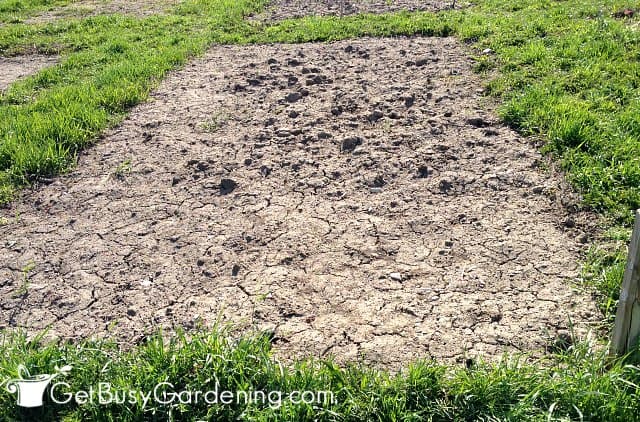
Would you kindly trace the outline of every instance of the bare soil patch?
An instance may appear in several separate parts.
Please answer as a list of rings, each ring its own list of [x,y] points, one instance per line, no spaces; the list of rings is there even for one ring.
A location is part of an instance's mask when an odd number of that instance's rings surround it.
[[[167,9],[178,4],[181,0],[80,0],[65,6],[54,9],[37,15],[26,20],[28,24],[44,23],[67,18],[80,18],[92,16],[112,14],[121,14],[142,17],[159,14],[163,14]]]
[[[109,332],[130,343],[156,326],[186,326],[228,321],[243,329],[273,327],[276,352],[285,357],[334,354],[342,361],[361,357],[388,367],[429,355],[446,361],[479,354],[489,358],[514,350],[541,352],[549,338],[568,328],[570,317],[581,334],[599,317],[590,295],[572,288],[588,216],[568,213],[559,203],[563,179],[538,169],[541,157],[531,143],[500,124],[482,100],[479,77],[472,73],[470,60],[455,39],[366,39],[322,44],[214,47],[206,56],[167,78],[148,103],[136,107],[129,117],[81,157],[77,171],[30,192],[0,213],[5,218],[0,230],[0,315],[4,324],[38,330],[51,325],[53,334],[71,339]]]
[[[46,67],[53,65],[58,61],[58,57],[54,56],[34,55],[24,55],[26,56],[4,57],[0,57],[0,91],[5,90],[10,84],[19,79],[35,73]]]
[[[272,0],[262,13],[253,18],[257,20],[273,21],[310,16],[325,16],[330,15],[341,16],[364,13],[372,13],[376,14],[403,11],[437,11],[454,8],[461,8],[468,5],[468,1],[438,0],[314,0],[309,1],[295,0]]]

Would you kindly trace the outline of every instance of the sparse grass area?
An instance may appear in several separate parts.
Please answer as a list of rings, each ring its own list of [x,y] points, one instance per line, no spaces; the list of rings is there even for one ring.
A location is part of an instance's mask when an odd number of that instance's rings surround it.
[[[0,0],[0,23],[20,23],[27,17],[32,16],[41,11],[45,11],[68,4],[73,0]]]
[[[635,421],[640,409],[637,384],[640,380],[638,368],[615,362],[608,367],[604,354],[589,352],[585,344],[578,345],[539,366],[513,361],[493,365],[473,364],[469,368],[444,366],[430,361],[414,363],[396,375],[357,365],[341,368],[328,360],[320,362],[303,361],[291,366],[282,366],[271,357],[268,336],[248,337],[232,342],[227,334],[214,331],[189,337],[179,334],[168,343],[157,336],[131,350],[122,352],[112,343],[96,341],[77,344],[40,344],[37,338],[31,341],[16,333],[7,335],[0,345],[0,377],[18,378],[17,366],[23,364],[33,373],[54,373],[54,366],[72,365],[71,374],[58,380],[70,384],[54,393],[57,401],[63,400],[66,392],[98,390],[100,383],[109,383],[111,392],[136,390],[150,393],[159,383],[170,382],[172,387],[162,385],[158,391],[174,392],[215,390],[218,381],[218,391],[260,391],[273,394],[270,402],[207,404],[202,402],[160,404],[151,399],[143,409],[141,398],[134,404],[98,404],[96,395],[92,404],[55,404],[48,396],[46,406],[30,410],[14,406],[15,396],[2,389],[0,393],[0,419],[7,421],[117,421],[193,421],[197,420],[218,421],[250,420],[255,421],[440,421],[511,420],[534,421],[584,420],[593,421]],[[294,391],[323,392],[319,404],[296,404],[288,400],[288,394]]]
[[[40,177],[61,173],[73,166],[77,152],[92,142],[101,130],[119,121],[130,106],[139,103],[166,73],[213,43],[292,42],[337,40],[351,37],[408,35],[457,36],[478,52],[476,71],[490,73],[489,93],[501,100],[503,120],[524,134],[547,140],[544,149],[558,159],[587,206],[601,213],[609,222],[610,227],[590,251],[584,278],[601,292],[601,307],[608,319],[614,314],[623,269],[633,208],[640,208],[640,34],[637,17],[618,19],[612,13],[625,8],[639,9],[638,1],[558,1],[478,0],[471,10],[370,16],[309,18],[287,21],[268,27],[243,21],[243,16],[262,7],[263,1],[187,0],[166,16],[142,18],[106,16],[35,25],[20,24],[22,18],[66,1],[0,0],[0,44],[0,56],[25,52],[62,53],[61,63],[15,84],[0,96],[0,203],[9,201],[17,190]],[[300,363],[294,368],[281,368],[270,359],[267,338],[248,339],[230,345],[225,334],[197,334],[191,342],[181,337],[165,348],[158,339],[121,354],[113,344],[40,345],[10,333],[1,346],[0,368],[9,369],[25,362],[33,371],[50,372],[54,364],[75,366],[68,382],[75,388],[86,387],[98,380],[129,388],[146,388],[161,380],[195,388],[215,374],[227,389],[329,389],[336,394],[337,404],[324,408],[288,404],[280,408],[219,406],[166,406],[144,412],[137,406],[48,406],[33,413],[19,413],[7,391],[0,392],[0,420],[238,420],[579,420],[628,421],[638,419],[640,371],[619,361],[607,362],[602,354],[580,344],[537,364],[477,365],[465,370],[418,362],[398,377],[364,368],[339,369],[330,362]],[[221,123],[213,118],[211,131]],[[479,55],[487,47],[492,54]]]

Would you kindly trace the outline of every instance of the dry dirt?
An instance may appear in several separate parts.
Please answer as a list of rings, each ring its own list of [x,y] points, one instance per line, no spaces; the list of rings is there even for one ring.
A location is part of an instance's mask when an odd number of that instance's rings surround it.
[[[27,56],[5,57],[0,57],[0,91],[5,90],[12,82],[35,73],[44,68],[53,65],[58,61],[58,57],[54,56],[32,55],[25,55]]]
[[[436,11],[454,8],[460,8],[468,5],[468,1],[452,0],[313,0],[309,1],[299,0],[272,0],[262,13],[253,18],[257,20],[273,21],[314,15],[318,16],[331,15],[341,16],[362,13],[383,13],[403,11]]]
[[[242,328],[275,328],[274,347],[280,357],[335,354],[341,362],[361,357],[389,368],[417,357],[432,356],[446,361],[479,354],[491,360],[505,350],[542,351],[549,337],[568,328],[570,317],[580,334],[600,317],[589,295],[570,287],[578,274],[585,215],[571,214],[558,204],[562,180],[538,168],[541,158],[531,142],[498,123],[480,94],[482,82],[472,71],[468,54],[453,38],[356,39],[328,44],[214,47],[206,56],[167,78],[148,102],[135,108],[121,125],[113,129],[79,159],[78,170],[30,192],[1,212],[5,224],[0,227],[0,316],[4,325],[38,330],[50,325],[54,335],[73,339],[110,332],[125,342],[133,342],[158,325],[192,327],[200,321],[209,326],[219,318]]]
[[[142,17],[158,14],[162,14],[165,10],[178,4],[181,0],[79,0],[62,7],[55,8],[49,11],[38,14],[26,20],[25,23],[31,24],[51,22],[56,20],[68,18],[81,18],[85,17],[109,14],[121,14]]]

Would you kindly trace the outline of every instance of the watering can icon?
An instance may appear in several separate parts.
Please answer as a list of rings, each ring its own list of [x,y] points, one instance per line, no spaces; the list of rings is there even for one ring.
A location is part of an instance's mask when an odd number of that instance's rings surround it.
[[[61,368],[55,367],[56,372],[53,374],[44,374],[32,376],[24,365],[18,365],[18,373],[20,378],[7,381],[6,390],[12,394],[18,392],[17,405],[25,408],[39,407],[43,405],[43,395],[47,387],[51,381],[61,375],[66,375],[71,371],[72,367],[67,365]]]

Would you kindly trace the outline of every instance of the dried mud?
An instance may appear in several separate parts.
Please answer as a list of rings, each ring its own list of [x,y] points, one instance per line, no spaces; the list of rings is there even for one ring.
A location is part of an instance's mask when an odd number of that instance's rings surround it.
[[[438,11],[456,8],[456,9],[468,6],[469,2],[465,1],[444,0],[320,0],[304,1],[300,0],[272,0],[262,13],[257,15],[252,19],[263,21],[274,21],[307,16],[343,16],[364,13],[371,13],[375,14],[405,11]]]
[[[569,317],[581,335],[600,317],[589,294],[573,288],[589,215],[574,213],[559,205],[562,179],[540,169],[540,155],[530,142],[499,123],[480,93],[481,79],[472,73],[468,54],[453,38],[356,39],[328,44],[219,46],[164,81],[149,102],[136,107],[122,124],[110,131],[81,157],[76,171],[29,192],[1,213],[5,222],[0,228],[0,316],[5,325],[38,330],[51,325],[51,334],[70,339],[109,333],[131,344],[154,328],[231,322],[240,329],[273,329],[275,353],[284,358],[335,355],[339,361],[363,359],[390,368],[422,356],[454,361],[475,354],[491,360],[505,351],[542,352],[548,340],[569,327]]]
[[[141,17],[145,17],[153,15],[162,14],[169,8],[178,4],[180,0],[81,0],[62,7],[54,8],[49,11],[43,12],[26,20],[25,23],[30,24],[45,23],[63,19],[77,18],[81,18],[100,15],[119,14]]]
[[[58,61],[58,57],[54,56],[32,55],[23,55],[25,56],[5,57],[0,57],[0,91],[4,90],[12,83],[19,79],[36,73],[44,68],[52,65]]]

